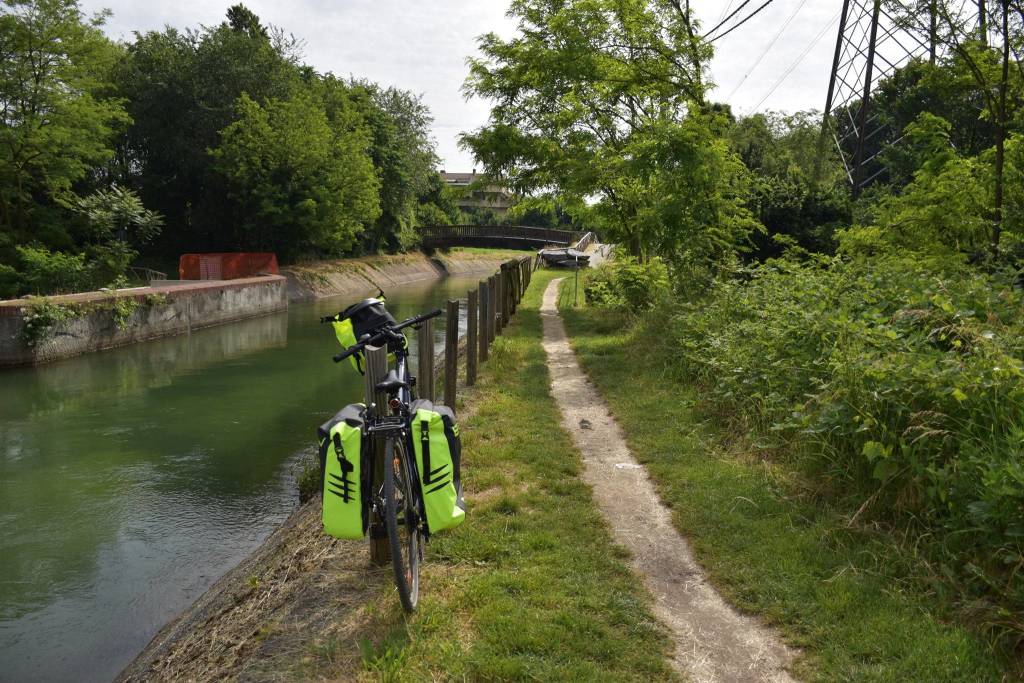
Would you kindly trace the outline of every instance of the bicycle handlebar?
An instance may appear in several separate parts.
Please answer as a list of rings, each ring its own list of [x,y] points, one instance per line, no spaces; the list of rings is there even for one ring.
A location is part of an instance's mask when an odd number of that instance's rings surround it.
[[[442,314],[441,308],[434,311],[414,316],[394,325],[386,327],[376,333],[341,352],[333,356],[333,360],[337,363],[342,361],[360,351],[367,346],[383,339],[384,338],[393,339],[400,330],[419,324]]]

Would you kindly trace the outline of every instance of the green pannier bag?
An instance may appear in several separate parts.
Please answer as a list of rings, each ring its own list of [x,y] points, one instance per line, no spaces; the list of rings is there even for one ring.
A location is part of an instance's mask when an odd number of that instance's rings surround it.
[[[337,339],[342,348],[347,348],[356,344],[364,335],[372,334],[389,325],[393,325],[397,322],[386,309],[383,294],[380,298],[371,298],[350,306],[334,318],[332,322]],[[362,354],[358,353],[350,357],[351,364],[362,374],[363,370],[361,362]]]
[[[363,438],[365,406],[361,404],[350,404],[343,409],[318,429],[320,462],[322,475],[322,520],[325,533],[338,539],[358,539],[364,537],[367,527],[370,506],[366,503],[369,486],[370,467],[364,467]]]
[[[435,533],[458,525],[465,519],[465,506],[462,496],[460,471],[461,457],[461,440],[453,411],[446,406],[436,405],[424,398],[413,402],[410,407],[412,418],[412,439],[429,533]]]

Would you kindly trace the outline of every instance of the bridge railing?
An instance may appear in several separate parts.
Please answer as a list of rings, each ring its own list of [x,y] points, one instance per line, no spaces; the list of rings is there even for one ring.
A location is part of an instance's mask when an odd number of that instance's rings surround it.
[[[513,225],[447,225],[443,226],[422,226],[418,228],[423,247],[435,247],[455,246],[461,244],[478,244],[482,246],[514,244],[526,248],[537,248],[549,245],[568,246],[575,244],[583,237],[584,233],[576,231]]]

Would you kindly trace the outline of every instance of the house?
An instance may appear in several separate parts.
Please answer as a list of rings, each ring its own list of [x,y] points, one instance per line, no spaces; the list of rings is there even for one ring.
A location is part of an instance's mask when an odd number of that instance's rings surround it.
[[[500,185],[489,182],[484,174],[477,174],[475,169],[470,173],[450,173],[443,170],[439,172],[447,186],[461,190],[458,206],[462,210],[470,213],[481,210],[489,210],[499,217],[505,216],[510,208],[515,204],[515,196]]]

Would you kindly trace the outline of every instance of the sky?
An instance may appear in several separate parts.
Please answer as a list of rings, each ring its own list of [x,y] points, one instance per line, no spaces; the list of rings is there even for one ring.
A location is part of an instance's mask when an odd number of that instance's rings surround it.
[[[305,41],[305,61],[321,72],[364,78],[421,94],[434,116],[433,131],[443,170],[468,172],[474,168],[472,154],[458,148],[458,134],[486,124],[489,108],[487,101],[465,99],[460,90],[467,74],[466,58],[476,54],[476,36],[492,31],[507,38],[515,34],[515,24],[505,16],[508,0],[243,0],[265,23],[279,26]],[[709,99],[729,102],[740,115],[764,109],[787,111],[823,108],[842,0],[775,0],[754,19],[715,43],[716,53],[710,72],[717,87]],[[182,28],[218,24],[234,0],[81,0],[81,6],[90,13],[108,7],[113,13],[104,29],[112,38],[130,40],[134,31],[158,30],[167,25]],[[690,0],[705,29],[711,29],[729,11],[740,5],[742,0]],[[730,25],[763,3],[753,2],[737,15]]]

